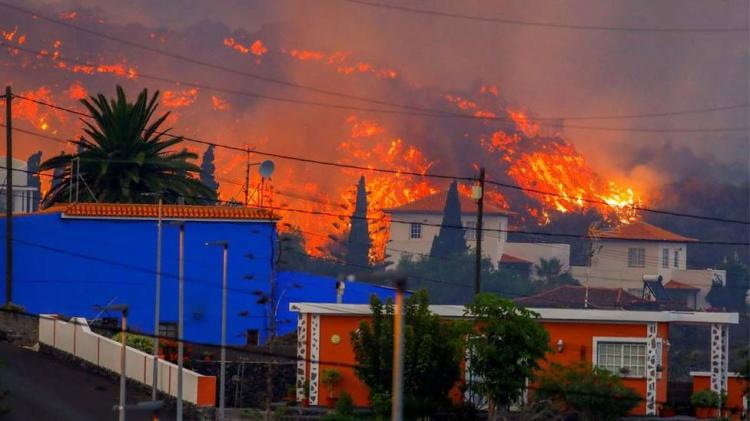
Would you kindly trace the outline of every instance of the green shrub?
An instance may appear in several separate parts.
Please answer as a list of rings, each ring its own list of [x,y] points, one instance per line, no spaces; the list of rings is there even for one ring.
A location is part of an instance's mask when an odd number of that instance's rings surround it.
[[[713,408],[718,407],[720,400],[719,394],[716,392],[707,389],[694,392],[691,397],[691,402],[694,407],[708,407]]]
[[[539,390],[537,395],[538,399],[547,399],[560,405],[563,410],[572,409],[578,412],[584,420],[617,420],[624,416],[640,402],[641,398],[637,393],[624,385],[621,378],[607,370],[584,364],[577,364],[569,366],[562,366],[558,364],[553,364],[541,376],[539,380]]]
[[[153,354],[153,339],[145,336],[132,333],[126,333],[126,345],[133,348],[137,349],[148,354]],[[121,342],[121,333],[117,332],[110,337],[117,342]]]
[[[343,416],[352,416],[354,413],[354,405],[353,400],[350,394],[346,392],[341,392],[338,400],[336,403],[335,408],[336,414]]]

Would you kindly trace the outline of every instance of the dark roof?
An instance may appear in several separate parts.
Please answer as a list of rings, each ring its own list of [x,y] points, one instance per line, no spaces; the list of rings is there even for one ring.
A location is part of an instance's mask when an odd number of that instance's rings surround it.
[[[389,213],[435,213],[442,214],[444,210],[447,197],[447,191],[441,191],[394,208],[384,210]],[[476,214],[477,210],[477,205],[475,201],[466,195],[459,193],[459,198],[462,214]],[[513,212],[501,209],[485,201],[483,212],[486,215],[513,215]]]
[[[528,260],[520,258],[511,255],[505,254],[504,253],[501,257],[500,262],[501,264],[505,263],[506,264],[532,264],[532,262]]]
[[[154,219],[158,217],[158,205],[154,204],[91,203],[73,203],[56,205],[39,212],[42,213],[61,213],[62,217],[83,218],[117,218]],[[269,210],[265,209],[245,207],[221,206],[175,205],[162,206],[162,216],[166,219],[194,219],[221,220],[275,220],[279,217]]]
[[[516,303],[525,307],[548,308],[580,308],[603,309],[645,309],[655,307],[655,303],[650,303],[629,293],[621,288],[601,288],[566,285],[542,292],[533,296],[514,299]],[[585,305],[588,300],[588,306]]]
[[[685,237],[680,235],[642,221],[633,221],[635,222],[624,223],[616,227],[606,231],[600,232],[597,236],[603,239],[614,239],[637,240],[653,241],[676,242],[684,243],[685,242],[695,242],[699,240],[693,238]]]
[[[699,291],[701,289],[700,288],[687,284],[674,280],[670,280],[666,285],[665,283],[665,288],[670,289],[691,290],[695,291]]]

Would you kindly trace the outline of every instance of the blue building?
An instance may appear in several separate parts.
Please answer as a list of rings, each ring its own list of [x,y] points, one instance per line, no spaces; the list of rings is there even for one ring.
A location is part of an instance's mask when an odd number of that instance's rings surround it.
[[[160,333],[167,336],[176,332],[178,292],[178,251],[179,223],[184,222],[184,310],[185,338],[191,342],[216,343],[220,342],[222,248],[206,246],[207,241],[228,241],[228,271],[227,342],[234,345],[264,342],[271,325],[269,300],[272,280],[277,281],[275,293],[277,334],[293,332],[296,321],[288,311],[288,302],[336,302],[335,279],[290,272],[274,273],[273,268],[278,245],[276,234],[276,216],[267,210],[243,207],[163,205],[163,220]],[[143,204],[101,204],[79,203],[53,207],[40,212],[14,217],[13,268],[13,302],[22,306],[30,313],[53,313],[92,319],[105,316],[94,309],[96,305],[126,304],[130,306],[129,328],[147,333],[154,331],[157,226],[158,206]],[[390,289],[363,284],[349,283],[344,296],[346,302],[366,303],[372,293],[385,297],[393,294]],[[0,274],[5,274],[5,260],[0,258]],[[5,241],[0,244],[4,256]]]

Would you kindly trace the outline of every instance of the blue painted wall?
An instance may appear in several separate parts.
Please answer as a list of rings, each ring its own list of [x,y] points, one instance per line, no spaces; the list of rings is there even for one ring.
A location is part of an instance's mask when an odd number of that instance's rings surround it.
[[[156,222],[151,220],[62,219],[59,213],[26,215],[14,217],[14,270],[13,301],[32,313],[51,313],[92,318],[98,315],[94,305],[128,304],[130,308],[129,328],[152,334],[153,324],[156,253]],[[190,341],[217,344],[220,340],[222,251],[220,247],[205,247],[205,241],[229,240],[227,343],[244,346],[246,330],[257,329],[263,342],[269,331],[268,305],[258,303],[258,290],[263,295],[270,294],[273,248],[277,246],[275,224],[268,222],[252,222],[186,221],[185,229],[185,338]],[[336,301],[335,279],[296,272],[281,272],[276,274],[277,284],[276,299],[278,306],[276,317],[278,335],[295,332],[297,314],[288,311],[290,302],[321,302],[332,303]],[[161,322],[177,322],[178,227],[165,222],[163,227]],[[393,295],[393,290],[364,283],[348,282],[344,294],[344,303],[368,303],[370,295],[376,294],[383,298]],[[5,259],[0,257],[0,277],[5,274]],[[0,256],[5,256],[5,242],[0,240]],[[0,232],[4,232],[5,218],[0,218]],[[0,287],[0,297],[5,300],[5,289]]]
[[[63,219],[56,213],[27,215],[14,218],[14,268],[13,301],[32,313],[54,313],[92,318],[98,314],[92,306],[113,303],[127,303],[131,308],[129,326],[143,332],[153,332],[156,249],[156,222],[147,220]],[[266,311],[256,303],[255,290],[268,291],[271,273],[272,247],[276,241],[275,225],[270,222],[249,222],[187,221],[185,227],[185,338],[192,341],[215,343],[220,342],[220,325],[222,253],[221,248],[204,246],[206,241],[225,240],[230,241],[228,273],[228,343],[244,345],[246,329],[258,329],[263,338],[267,329]],[[165,222],[163,232],[161,322],[177,322],[178,227]],[[5,260],[0,258],[1,274],[5,272]],[[0,256],[4,256],[6,243],[2,242]],[[243,279],[252,274],[253,280]]]

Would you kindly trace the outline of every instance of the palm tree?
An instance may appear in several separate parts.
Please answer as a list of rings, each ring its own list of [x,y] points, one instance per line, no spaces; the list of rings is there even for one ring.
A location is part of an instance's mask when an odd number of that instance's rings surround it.
[[[55,203],[71,201],[71,175],[73,178],[73,199],[78,194],[78,201],[85,202],[93,201],[115,203],[147,203],[156,201],[155,197],[143,194],[151,192],[162,192],[165,202],[173,203],[181,199],[186,203],[203,203],[216,201],[216,193],[202,183],[196,176],[200,171],[199,167],[189,161],[197,158],[197,154],[174,148],[184,139],[167,134],[170,129],[159,129],[168,116],[169,112],[152,121],[157,105],[158,91],[149,99],[148,91],[144,89],[138,96],[135,103],[128,103],[123,87],[117,86],[117,98],[108,100],[103,94],[81,101],[93,118],[93,122],[84,119],[86,136],[74,141],[79,152],[73,154],[63,154],[52,158],[41,164],[40,169],[62,171],[62,180],[52,186],[43,199],[43,208]],[[75,172],[71,174],[71,167],[75,167]]]
[[[534,268],[538,279],[535,283],[537,290],[540,291],[551,289],[559,286],[570,285],[581,285],[568,271],[563,271],[563,266],[558,258],[551,258],[549,259],[541,258],[539,263]]]

